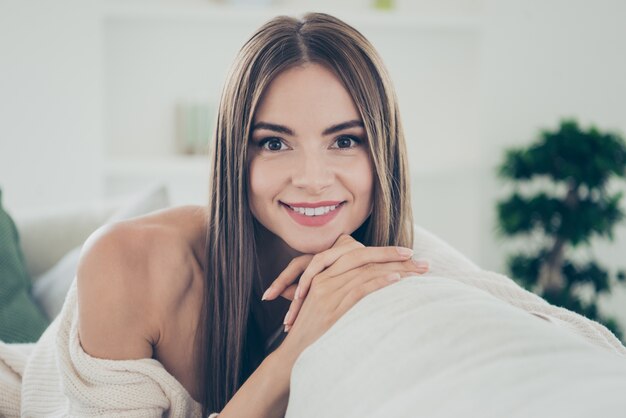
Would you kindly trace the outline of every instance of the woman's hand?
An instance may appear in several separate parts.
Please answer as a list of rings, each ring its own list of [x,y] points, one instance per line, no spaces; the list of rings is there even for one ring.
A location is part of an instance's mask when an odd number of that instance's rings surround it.
[[[354,240],[348,235],[342,235],[331,249],[314,256],[301,279],[300,288],[302,295],[298,300],[302,301],[296,320],[292,320],[293,325],[289,334],[279,347],[280,353],[287,358],[294,359],[307,347],[314,342],[329,329],[332,325],[361,299],[371,293],[400,280],[401,276],[415,275],[417,270],[424,272],[424,267],[419,268],[412,262],[410,252],[404,256],[398,252],[397,247],[366,247],[354,244]],[[323,268],[319,274],[308,274],[309,266],[313,271]],[[343,247],[343,253],[338,256],[335,250]],[[335,260],[332,264],[327,260]],[[325,270],[322,266],[329,266]]]
[[[271,284],[262,296],[262,300],[272,300],[279,296],[289,300],[294,300],[297,287],[297,283],[293,284],[305,270],[315,255],[305,254],[292,259],[288,265]]]
[[[287,267],[272,284],[264,294],[264,299],[272,299],[279,295],[293,301],[285,318],[285,332],[289,329],[294,322],[307,295],[313,278],[324,270],[334,276],[359,268],[373,269],[380,274],[397,273],[400,278],[428,272],[428,264],[425,260],[417,262],[410,258],[413,250],[400,247],[367,247],[355,240],[349,235],[341,235],[330,249],[316,255],[304,255],[293,259]],[[301,273],[302,274],[297,289],[293,283]]]

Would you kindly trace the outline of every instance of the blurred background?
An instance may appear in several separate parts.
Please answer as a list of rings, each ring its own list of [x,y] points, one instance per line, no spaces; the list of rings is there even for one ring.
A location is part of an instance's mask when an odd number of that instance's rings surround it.
[[[139,192],[157,181],[167,185],[172,205],[206,204],[208,168],[206,144],[212,128],[221,88],[234,57],[245,40],[264,22],[277,14],[299,15],[307,11],[324,11],[340,17],[361,31],[377,48],[389,70],[398,95],[410,156],[415,220],[486,269],[506,273],[505,257],[516,244],[496,238],[496,200],[510,193],[511,188],[497,179],[495,170],[508,147],[529,145],[542,129],[556,129],[561,118],[575,118],[582,124],[622,133],[626,132],[626,2],[615,0],[334,0],[226,0],[222,1],[198,0],[0,0],[0,185],[6,210],[17,215]],[[626,267],[626,221],[615,227],[615,241],[597,240],[586,251],[611,271]],[[601,308],[626,323],[626,291],[620,288],[601,300]],[[614,190],[625,189],[623,181],[609,184]]]

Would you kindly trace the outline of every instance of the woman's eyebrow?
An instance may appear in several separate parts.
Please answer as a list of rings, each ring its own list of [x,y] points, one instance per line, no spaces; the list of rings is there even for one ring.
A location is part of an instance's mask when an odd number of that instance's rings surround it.
[[[264,129],[282,133],[293,136],[295,135],[293,131],[289,128],[285,126],[266,122],[258,122],[253,126],[252,131],[254,131],[258,129]]]
[[[291,136],[295,136],[294,131],[286,126],[261,121],[256,123],[255,123],[252,130],[254,131],[258,129],[264,129],[285,134]],[[352,120],[333,125],[325,129],[322,133],[322,135],[329,135],[349,128],[356,127],[364,127],[363,121],[359,120]]]
[[[324,130],[322,134],[325,135],[329,135],[349,128],[356,127],[364,127],[364,125],[362,121],[358,120],[351,120],[334,125]]]

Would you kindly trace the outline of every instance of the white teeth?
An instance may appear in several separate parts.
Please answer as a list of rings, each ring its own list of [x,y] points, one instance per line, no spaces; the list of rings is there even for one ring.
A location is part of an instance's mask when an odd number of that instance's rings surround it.
[[[307,208],[289,207],[294,211],[307,216],[317,216],[324,215],[337,208],[340,205],[335,205],[333,206],[329,206],[314,208]]]

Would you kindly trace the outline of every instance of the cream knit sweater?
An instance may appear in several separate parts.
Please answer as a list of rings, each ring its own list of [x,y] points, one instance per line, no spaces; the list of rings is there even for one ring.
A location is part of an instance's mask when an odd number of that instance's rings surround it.
[[[0,415],[10,417],[92,417],[182,417],[201,416],[201,407],[178,381],[155,359],[125,360],[109,360],[92,357],[83,350],[79,343],[77,321],[76,280],[68,292],[62,311],[35,344],[7,344],[0,342]]]

